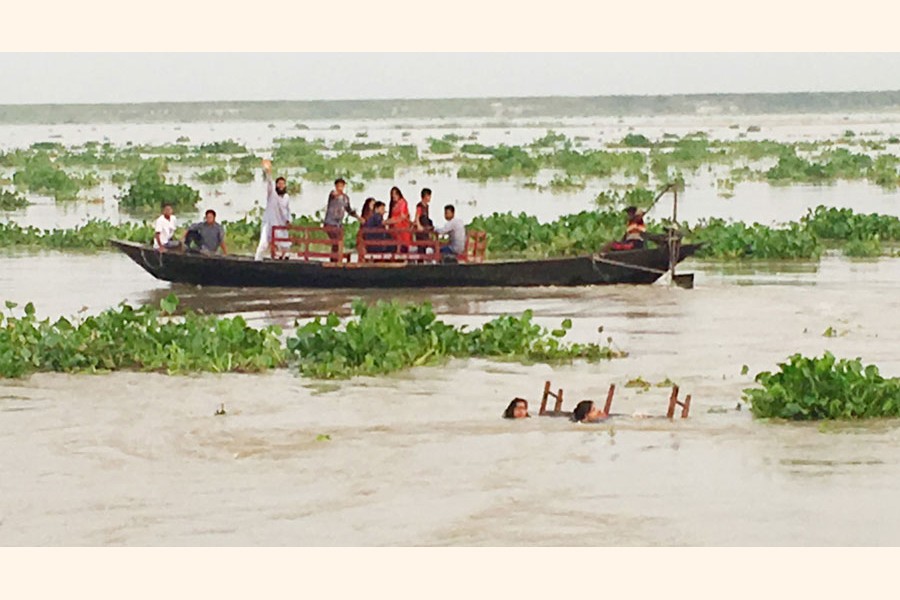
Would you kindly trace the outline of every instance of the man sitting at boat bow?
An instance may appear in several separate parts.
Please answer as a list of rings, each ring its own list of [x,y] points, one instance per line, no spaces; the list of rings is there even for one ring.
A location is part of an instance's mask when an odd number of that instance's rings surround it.
[[[196,223],[190,226],[186,232],[184,238],[186,247],[190,249],[195,245],[200,252],[207,254],[215,254],[220,247],[223,255],[227,254],[225,243],[225,233],[223,228],[220,224],[216,222],[216,212],[210,209],[205,212],[204,221]]]
[[[164,203],[162,209],[162,213],[155,222],[153,244],[154,248],[160,252],[164,252],[168,250],[177,249],[181,248],[181,242],[173,238],[177,227],[177,220],[173,213],[173,206],[169,203]]]

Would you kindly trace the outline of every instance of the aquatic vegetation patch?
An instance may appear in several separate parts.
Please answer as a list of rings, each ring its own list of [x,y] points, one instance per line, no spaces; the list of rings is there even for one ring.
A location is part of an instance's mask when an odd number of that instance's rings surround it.
[[[171,203],[174,208],[193,208],[200,200],[200,196],[198,191],[183,183],[173,184],[168,183],[164,174],[166,170],[166,162],[162,159],[152,159],[144,162],[131,179],[130,187],[120,200],[120,206],[132,209],[158,209],[163,202]]]
[[[306,180],[317,182],[329,182],[339,177],[349,178],[354,177],[365,180],[394,178],[397,168],[416,166],[419,162],[418,149],[413,145],[396,145],[370,155],[365,155],[352,151],[346,143],[337,142],[331,149],[327,148],[323,140],[308,140],[302,137],[276,139],[273,160],[278,168],[293,167],[303,168],[301,175]]]
[[[877,365],[863,365],[860,359],[837,359],[829,351],[821,357],[805,357],[799,354],[792,355],[787,362],[778,364],[778,372],[760,372],[754,380],[761,387],[744,389],[744,400],[750,403],[752,415],[759,418],[775,418],[795,420],[854,419],[900,416],[900,378],[886,378],[880,375]]]
[[[820,241],[810,230],[799,223],[790,223],[783,227],[775,228],[756,223],[749,225],[739,222],[728,222],[716,218],[702,221],[689,230],[690,241],[704,244],[697,253],[698,257],[725,259],[814,259],[819,257],[824,249]]]
[[[15,210],[27,207],[31,203],[21,194],[7,190],[0,190],[0,210],[6,211]]]
[[[95,176],[78,176],[68,173],[52,160],[48,154],[42,151],[26,159],[23,165],[13,174],[13,182],[16,186],[37,194],[51,196],[56,200],[74,200],[81,189],[92,187],[97,184]]]
[[[216,142],[201,144],[198,150],[202,153],[213,154],[246,154],[248,151],[244,145],[229,139],[228,140]]]
[[[215,167],[197,175],[196,178],[200,181],[207,184],[215,184],[225,182],[229,177],[229,173],[224,167]]]
[[[562,340],[572,325],[571,320],[564,320],[558,329],[549,331],[533,322],[531,310],[519,316],[501,316],[477,328],[457,327],[439,320],[429,304],[402,304],[395,301],[367,305],[358,300],[353,303],[353,316],[344,326],[334,312],[323,318],[319,317],[297,329],[295,336],[288,339],[287,346],[296,359],[300,373],[319,378],[341,378],[359,375],[379,375],[455,357],[488,357],[527,362],[555,362],[582,359],[593,361],[612,358],[622,354],[609,347],[596,344],[567,343]]]
[[[123,304],[95,315],[77,319],[38,320],[34,306],[29,302],[18,317],[14,312],[16,303],[6,302],[8,315],[0,315],[0,377],[21,377],[37,372],[87,373],[120,370],[156,371],[169,373],[214,372],[257,372],[285,365],[287,354],[282,344],[280,328],[272,326],[259,329],[249,326],[242,317],[225,318],[188,312],[177,318],[171,316],[178,304],[177,298],[171,294],[156,308],[147,306],[136,308]]]

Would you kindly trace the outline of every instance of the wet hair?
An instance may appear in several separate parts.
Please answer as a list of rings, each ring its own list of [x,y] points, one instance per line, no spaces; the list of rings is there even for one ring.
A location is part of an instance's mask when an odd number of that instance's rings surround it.
[[[585,420],[590,412],[593,405],[593,401],[589,400],[584,400],[578,403],[572,415],[572,420],[576,422],[580,422]]]
[[[514,418],[514,414],[515,408],[518,403],[524,403],[526,411],[526,417],[531,417],[527,412],[528,408],[528,404],[527,400],[517,397],[512,400],[509,404],[505,410],[503,414],[503,418],[510,419]]]
[[[455,215],[455,209],[454,205],[447,204],[444,208],[445,211],[449,211]]]
[[[280,181],[285,183],[286,186],[286,179],[283,177],[278,177],[275,181],[276,184]]]
[[[432,191],[431,189],[426,187],[422,189],[420,194],[422,198],[432,195]]]
[[[346,184],[346,181],[342,178],[338,177],[334,182],[334,184],[335,186],[340,183]]]
[[[216,211],[212,209],[207,209],[204,214],[205,216],[211,214],[212,214],[215,219],[216,215]]]
[[[373,210],[377,210],[377,209],[385,206],[385,203],[381,201],[375,201],[373,205]]]

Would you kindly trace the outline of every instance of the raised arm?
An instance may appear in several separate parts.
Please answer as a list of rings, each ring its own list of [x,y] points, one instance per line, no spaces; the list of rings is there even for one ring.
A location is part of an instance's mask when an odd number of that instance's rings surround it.
[[[264,175],[264,179],[267,185],[267,197],[272,195],[274,192],[274,187],[273,180],[271,174],[272,165],[270,160],[263,159],[262,164]]]

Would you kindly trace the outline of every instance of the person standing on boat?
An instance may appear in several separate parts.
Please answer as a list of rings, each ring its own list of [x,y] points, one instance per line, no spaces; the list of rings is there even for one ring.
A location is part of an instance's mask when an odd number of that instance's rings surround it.
[[[420,193],[421,199],[416,208],[414,226],[417,231],[416,238],[417,241],[427,241],[433,229],[433,223],[429,215],[429,208],[432,195],[432,191],[428,188],[423,188]],[[418,246],[417,251],[421,253],[428,249],[424,246]]]
[[[403,253],[407,252],[410,244],[412,240],[412,236],[410,231],[411,223],[410,215],[407,202],[398,187],[394,186],[390,191],[390,201],[389,218],[384,222],[388,227],[395,230],[393,233],[394,238],[400,246],[399,251]]]
[[[290,225],[291,217],[286,181],[285,177],[278,177],[273,183],[271,173],[272,166],[270,160],[263,160],[264,175],[267,187],[267,198],[261,226],[260,241],[256,251],[255,260],[259,261],[263,259],[264,254],[268,250],[272,259],[275,259],[276,245],[272,239],[272,227]],[[284,243],[278,243],[279,247],[286,249]]]
[[[162,213],[155,222],[154,229],[153,247],[160,252],[164,252],[171,249],[177,249],[181,247],[181,243],[177,240],[173,239],[177,226],[177,220],[173,213],[173,206],[169,203],[164,203],[162,207]]]
[[[327,202],[324,224],[326,228],[326,232],[333,243],[331,251],[332,255],[331,261],[335,262],[340,259],[337,255],[339,248],[338,242],[343,238],[343,230],[345,213],[361,221],[362,220],[351,207],[349,197],[345,192],[346,182],[343,178],[339,178],[334,182],[335,188],[329,194]]]

